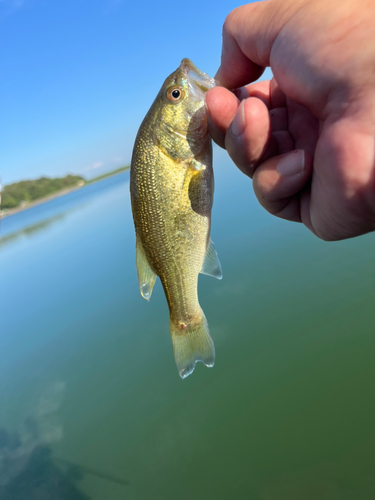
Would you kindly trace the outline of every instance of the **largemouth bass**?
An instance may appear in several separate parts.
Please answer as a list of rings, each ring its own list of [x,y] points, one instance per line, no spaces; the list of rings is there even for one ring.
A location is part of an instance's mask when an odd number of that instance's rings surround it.
[[[150,300],[156,277],[160,278],[169,307],[170,317],[170,328],[176,364],[181,377],[185,378],[194,370],[197,360],[209,367],[214,366],[215,352],[205,316],[199,304],[197,290],[199,272],[221,279],[221,266],[210,238],[211,211],[213,199],[212,143],[208,133],[204,102],[205,92],[215,84],[214,80],[194,66],[190,60],[183,59],[178,69],[167,78],[141,125],[135,142],[131,164],[130,183],[132,206],[136,235],[136,261],[140,291],[145,300]]]

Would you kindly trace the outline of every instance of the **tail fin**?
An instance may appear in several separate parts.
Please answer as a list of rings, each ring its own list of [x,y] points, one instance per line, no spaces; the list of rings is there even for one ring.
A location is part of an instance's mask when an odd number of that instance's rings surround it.
[[[173,346],[176,365],[181,378],[184,379],[193,372],[196,364],[199,360],[208,367],[213,367],[215,358],[215,350],[213,342],[210,336],[207,321],[202,310],[198,321],[183,327],[180,325],[170,321],[170,328]]]

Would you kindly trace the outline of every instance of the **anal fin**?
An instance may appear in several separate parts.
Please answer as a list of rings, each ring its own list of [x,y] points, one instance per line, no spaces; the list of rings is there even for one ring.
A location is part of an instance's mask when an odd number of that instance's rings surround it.
[[[216,251],[214,247],[211,238],[209,241],[207,248],[204,262],[202,268],[200,272],[203,274],[213,277],[217,279],[222,279],[222,271],[220,262]]]
[[[156,273],[152,270],[148,261],[141,242],[137,236],[136,243],[136,263],[138,275],[138,279],[141,296],[148,301],[150,300],[154,285],[157,277]]]

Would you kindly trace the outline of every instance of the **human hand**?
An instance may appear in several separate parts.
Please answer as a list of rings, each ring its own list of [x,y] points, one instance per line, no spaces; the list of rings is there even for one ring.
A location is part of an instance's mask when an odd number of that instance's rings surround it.
[[[247,175],[253,178],[254,191],[260,203],[271,213],[288,220],[302,222],[316,235],[325,240],[338,240],[355,236],[375,230],[375,6],[372,1],[340,0],[268,0],[239,7],[230,13],[224,24],[222,60],[216,77],[223,86],[212,89],[205,95],[210,134],[218,145],[226,148],[234,163]],[[260,76],[266,66],[270,66],[274,76],[272,80],[249,84]],[[234,93],[226,89],[237,89]]]

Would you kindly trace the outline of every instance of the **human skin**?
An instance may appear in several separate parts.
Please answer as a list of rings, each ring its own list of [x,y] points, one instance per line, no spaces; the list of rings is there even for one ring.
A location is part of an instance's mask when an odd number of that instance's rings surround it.
[[[207,93],[206,104],[210,134],[218,145],[225,148],[239,169],[253,179],[253,187],[260,204],[272,214],[291,221],[303,222],[316,236],[325,240],[339,240],[375,231],[375,2],[371,0],[269,0],[239,7],[230,13],[224,24],[221,65],[216,76],[222,86],[214,88]],[[254,82],[269,65],[275,77],[270,81]]]

